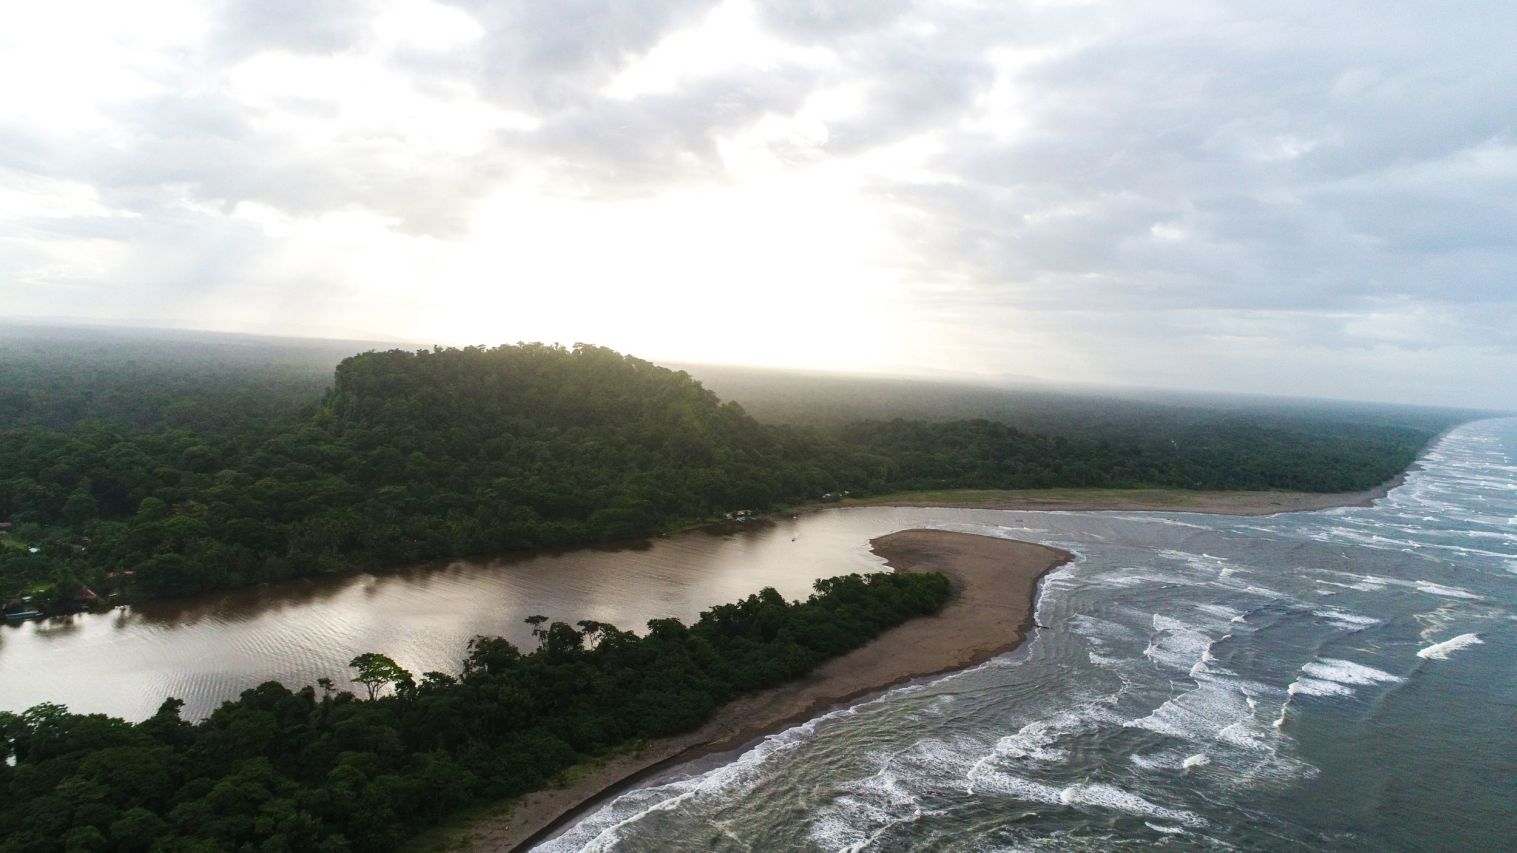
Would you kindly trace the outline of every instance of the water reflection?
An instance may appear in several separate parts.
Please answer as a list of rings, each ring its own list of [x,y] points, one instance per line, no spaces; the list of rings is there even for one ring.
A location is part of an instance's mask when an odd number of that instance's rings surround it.
[[[816,578],[879,567],[858,525],[838,522],[844,514],[829,512],[767,522],[702,529],[653,541],[598,548],[420,565],[385,573],[302,580],[0,628],[0,710],[20,710],[42,701],[61,702],[80,712],[104,712],[138,720],[152,713],[167,694],[186,699],[186,715],[202,715],[242,690],[271,679],[298,687],[324,676],[345,681],[347,660],[364,651],[383,651],[414,672],[458,670],[468,639],[480,634],[501,635],[524,647],[534,642],[523,619],[535,613],[569,621],[591,619],[638,630],[649,620],[673,615],[689,620],[706,608],[772,585],[791,598],[805,595]]]

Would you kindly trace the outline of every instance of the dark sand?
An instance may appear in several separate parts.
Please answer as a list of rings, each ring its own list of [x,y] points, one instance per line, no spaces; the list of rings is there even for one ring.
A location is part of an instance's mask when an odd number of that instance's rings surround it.
[[[723,707],[712,720],[696,732],[651,742],[635,753],[617,756],[597,766],[585,767],[564,786],[536,792],[471,822],[468,826],[435,833],[421,840],[428,847],[507,852],[536,841],[610,794],[660,769],[708,754],[732,750],[815,716],[834,706],[917,678],[939,674],[978,664],[1018,646],[1032,627],[1039,578],[1073,557],[1066,551],[1029,543],[947,531],[908,530],[873,539],[873,550],[899,572],[941,571],[951,579],[956,594],[937,615],[914,619],[881,635],[868,645],[826,663],[802,680],[766,692],[745,696]]]

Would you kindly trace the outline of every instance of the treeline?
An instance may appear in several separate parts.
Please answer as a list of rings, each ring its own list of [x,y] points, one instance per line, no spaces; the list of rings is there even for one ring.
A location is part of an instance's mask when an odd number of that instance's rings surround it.
[[[1373,424],[1338,424],[1329,429],[1306,429],[1270,424],[1255,416],[1241,415],[1124,441],[1032,434],[989,420],[857,422],[840,429],[844,442],[890,461],[891,489],[1104,487],[1111,488],[1166,487],[1185,489],[1255,490],[1279,489],[1312,492],[1356,491],[1378,485],[1405,471],[1435,431]]]
[[[683,374],[597,347],[516,346],[365,353],[342,361],[325,396],[298,402],[303,367],[265,385],[234,382],[208,367],[203,389],[180,367],[156,385],[145,367],[118,367],[132,377],[132,393],[89,383],[73,403],[67,381],[35,379],[46,395],[14,386],[7,393],[34,401],[26,411],[0,415],[0,522],[13,525],[0,540],[0,601],[27,594],[50,609],[66,608],[87,587],[101,594],[125,587],[140,595],[170,595],[425,560],[642,537],[739,509],[764,510],[848,491],[857,494],[915,488],[1025,488],[1071,486],[1356,490],[1382,482],[1408,465],[1434,429],[1369,423],[1297,424],[1245,413],[1181,428],[1116,430],[1092,435],[1035,434],[993,421],[862,421],[826,428],[763,424]],[[222,368],[248,371],[247,360]]]
[[[12,589],[54,578],[45,596],[64,596],[82,585],[119,585],[130,570],[138,594],[168,595],[435,558],[635,538],[739,508],[763,509],[863,483],[885,482],[884,460],[849,451],[802,432],[760,424],[682,375],[597,347],[527,346],[375,352],[344,360],[325,399],[310,414],[250,420],[236,429],[131,428],[89,421],[62,430],[26,427],[0,431],[0,516],[15,524],[0,546],[0,574]]]
[[[689,731],[737,695],[787,682],[910,618],[939,611],[951,592],[942,574],[878,574],[823,579],[805,602],[787,602],[773,589],[707,611],[690,627],[674,619],[651,621],[645,637],[587,620],[574,625],[531,618],[540,646],[526,655],[500,638],[475,638],[458,676],[429,671],[418,680],[379,654],[355,658],[356,680],[380,694],[368,702],[324,683],[294,691],[272,682],[246,692],[197,724],[179,719],[179,700],[167,700],[156,715],[137,725],[101,715],[75,715],[56,705],[40,705],[20,714],[0,713],[0,849],[5,853],[69,851],[265,851],[372,851],[398,849],[405,839],[463,807],[531,792],[576,761],[634,741]]]

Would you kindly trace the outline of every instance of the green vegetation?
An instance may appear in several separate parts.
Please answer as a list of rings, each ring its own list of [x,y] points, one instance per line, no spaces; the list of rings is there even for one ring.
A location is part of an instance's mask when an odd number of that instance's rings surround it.
[[[51,853],[55,851],[373,851],[401,848],[406,838],[464,808],[531,792],[577,762],[636,741],[692,730],[737,695],[778,685],[914,616],[937,612],[951,595],[948,580],[940,574],[878,574],[821,580],[806,602],[787,602],[772,589],[707,611],[690,627],[674,619],[654,620],[643,638],[606,624],[533,621],[540,647],[526,655],[499,637],[473,640],[460,676],[429,672],[418,681],[383,655],[364,655],[353,662],[370,702],[330,688],[290,690],[272,681],[249,691],[195,725],[180,720],[178,700],[167,700],[156,715],[137,725],[99,715],[75,715],[56,705],[40,705],[20,714],[0,713],[0,853]]]
[[[1276,417],[1238,406],[1211,411],[1146,404],[1097,418],[1090,400],[1039,416],[1058,427],[1038,433],[993,419],[856,420],[818,425],[765,424],[680,373],[597,347],[517,346],[362,353],[329,368],[336,342],[280,350],[265,342],[138,339],[69,347],[25,338],[0,345],[0,521],[14,525],[0,540],[0,593],[8,609],[69,609],[85,590],[164,596],[435,559],[644,537],[738,510],[762,511],[848,492],[854,496],[901,490],[1079,488],[1283,489],[1328,492],[1366,489],[1401,472],[1436,431],[1459,419],[1459,413],[1291,413]]]
[[[1224,490],[1356,491],[1377,485],[1403,472],[1434,432],[1366,424],[1342,425],[1330,430],[1295,429],[1244,416],[1122,442],[1025,433],[1007,425],[985,420],[934,422],[894,420],[851,423],[840,429],[845,443],[892,461],[890,489],[1136,488],[1141,487]]]

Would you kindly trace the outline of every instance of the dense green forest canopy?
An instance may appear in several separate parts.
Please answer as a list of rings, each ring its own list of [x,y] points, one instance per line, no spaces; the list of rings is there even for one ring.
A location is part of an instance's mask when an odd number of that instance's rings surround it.
[[[525,654],[502,639],[480,637],[471,643],[461,675],[427,672],[419,680],[380,654],[363,655],[352,662],[369,702],[324,683],[292,691],[273,681],[247,691],[195,725],[180,719],[178,700],[167,700],[155,716],[136,724],[100,715],[75,715],[56,705],[40,705],[20,714],[0,713],[0,853],[55,853],[59,851],[268,851],[381,851],[402,848],[407,837],[466,806],[516,796],[543,787],[560,771],[582,759],[630,742],[694,729],[735,696],[787,682],[914,616],[938,612],[951,593],[944,575],[879,573],[821,580],[805,602],[788,602],[772,589],[707,611],[690,627],[675,619],[654,620],[643,637],[596,621],[570,624],[533,618],[540,647]]]
[[[336,361],[339,341],[280,346],[261,339],[105,338],[66,343],[33,333],[0,341],[0,524],[0,601],[65,610],[83,589],[169,595],[439,558],[643,537],[740,509],[765,510],[839,494],[922,488],[1151,487],[1341,491],[1371,487],[1401,472],[1436,431],[1470,415],[1426,410],[1292,409],[1275,416],[1255,406],[1114,402],[1107,411],[1088,398],[1024,399],[1039,430],[1019,426],[1012,403],[1003,416],[899,418],[873,402],[864,417],[816,424],[760,421],[688,375],[598,347],[533,345],[371,351]]]

